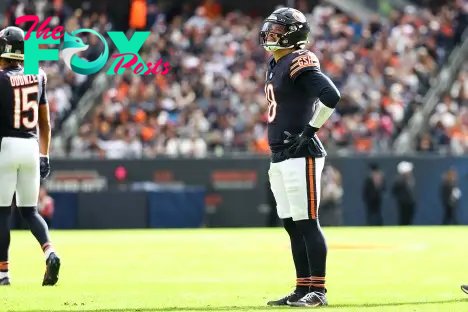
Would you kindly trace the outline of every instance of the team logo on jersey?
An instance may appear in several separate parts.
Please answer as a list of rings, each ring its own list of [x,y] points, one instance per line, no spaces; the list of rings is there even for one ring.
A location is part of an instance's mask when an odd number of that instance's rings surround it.
[[[306,18],[300,11],[294,10],[293,14],[292,15],[297,21],[301,23],[305,23],[306,22]]]
[[[39,61],[59,61],[59,49],[39,48],[40,45],[60,44],[62,36],[64,41],[62,52],[63,58],[66,66],[75,72],[84,75],[90,75],[95,73],[102,69],[106,65],[109,58],[109,50],[107,42],[103,35],[91,29],[79,29],[69,34],[64,31],[64,27],[60,26],[53,29],[46,28],[52,17],[47,18],[39,27],[37,33],[35,29],[39,22],[39,17],[32,15],[18,17],[15,22],[16,26],[28,22],[33,22],[32,26],[25,33],[25,51],[24,66],[24,73],[28,75],[37,75],[39,71]],[[129,40],[124,32],[120,32],[111,31],[106,33],[115,45],[119,53],[111,56],[114,60],[112,66],[107,70],[107,75],[123,74],[126,68],[130,68],[134,74],[143,75],[154,75],[158,74],[165,75],[172,69],[167,62],[162,62],[162,59],[154,63],[145,63],[138,53],[141,48],[150,34],[149,30],[145,32],[138,31],[133,33],[132,37]],[[99,38],[103,45],[103,49],[99,57],[95,60],[90,61],[82,59],[75,54],[87,50],[89,46],[83,43],[82,39],[76,36],[78,33],[89,33]]]

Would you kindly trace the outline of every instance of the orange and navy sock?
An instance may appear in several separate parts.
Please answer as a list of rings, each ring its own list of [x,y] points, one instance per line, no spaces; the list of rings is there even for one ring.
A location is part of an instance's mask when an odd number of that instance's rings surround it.
[[[4,261],[0,262],[0,279],[2,279],[6,277],[9,277],[9,262],[7,261]]]
[[[320,226],[318,219],[311,219],[307,220],[301,220],[296,222],[297,226],[303,235],[306,246],[309,264],[311,280],[311,292],[320,291],[325,292],[325,283],[327,252],[327,245]]]
[[[310,291],[316,292],[320,292],[325,293],[325,277],[317,276],[312,276],[310,279],[311,283],[310,284]]]
[[[310,277],[305,277],[301,278],[296,278],[296,293],[301,293],[305,294],[309,292],[311,282]]]
[[[55,253],[55,251],[51,243],[49,242],[46,243],[41,246],[41,247],[44,253],[45,257],[46,261],[47,260],[51,253]]]

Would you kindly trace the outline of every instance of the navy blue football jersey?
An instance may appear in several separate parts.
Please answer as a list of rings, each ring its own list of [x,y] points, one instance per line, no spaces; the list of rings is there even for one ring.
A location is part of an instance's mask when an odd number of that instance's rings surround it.
[[[47,77],[44,71],[41,68],[38,75],[25,75],[23,66],[11,66],[0,71],[0,137],[19,137],[24,138],[37,137],[37,129],[39,114],[39,105],[47,105],[46,89]]]
[[[297,50],[282,57],[276,62],[272,57],[269,61],[266,77],[265,91],[268,104],[268,137],[270,148],[273,153],[284,151],[288,145],[284,143],[285,137],[284,131],[286,131],[292,134],[298,134],[302,132],[313,116],[315,104],[319,101],[317,96],[311,96],[309,92],[303,87],[295,82],[301,74],[308,71],[312,71],[320,73],[320,64],[318,59],[315,54],[307,50]],[[311,82],[310,88],[317,87]]]

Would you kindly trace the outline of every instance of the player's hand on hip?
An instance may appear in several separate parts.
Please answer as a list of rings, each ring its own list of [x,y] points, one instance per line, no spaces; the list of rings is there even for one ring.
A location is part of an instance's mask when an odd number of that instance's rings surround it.
[[[49,176],[50,172],[50,167],[49,158],[45,156],[41,156],[40,159],[40,176],[42,180],[44,180]]]
[[[307,125],[302,133],[298,135],[292,135],[286,131],[284,132],[287,137],[285,141],[286,144],[290,143],[291,144],[288,149],[288,153],[291,157],[299,154],[304,148],[306,145],[308,147],[309,151],[313,155],[320,154],[320,146],[318,146],[316,140],[314,140],[315,134],[318,130],[318,129],[311,126]]]
[[[303,148],[303,147],[308,145],[311,138],[306,135],[302,133],[298,135],[294,135],[286,131],[285,132],[286,138],[284,141],[285,144],[290,144],[290,145],[287,150],[290,156],[294,156],[298,154]]]
[[[294,134],[294,135],[287,131],[284,131],[284,133],[286,136],[285,140],[282,142],[285,144],[291,144],[296,141],[299,137],[301,135],[297,134]]]

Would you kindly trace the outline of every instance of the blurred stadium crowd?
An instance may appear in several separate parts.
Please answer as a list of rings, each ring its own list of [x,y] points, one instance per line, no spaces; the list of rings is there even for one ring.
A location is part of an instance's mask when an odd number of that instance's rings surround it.
[[[140,53],[145,61],[153,62],[159,59],[170,63],[172,70],[167,76],[137,76],[130,72],[113,78],[112,87],[104,95],[101,102],[71,141],[69,155],[83,157],[121,158],[167,156],[204,157],[207,153],[242,152],[269,153],[266,135],[266,100],[264,94],[264,71],[267,54],[258,44],[258,34],[263,18],[250,16],[237,12],[224,12],[220,4],[213,0],[207,0],[199,6],[192,6],[188,1],[176,11],[164,12],[155,4],[148,5],[146,29],[152,32]],[[296,8],[306,13],[312,28],[312,37],[308,48],[316,54],[321,62],[322,71],[331,77],[342,93],[342,100],[336,113],[318,134],[328,149],[338,152],[385,152],[390,150],[392,140],[419,106],[422,97],[430,87],[430,79],[436,75],[460,37],[466,25],[466,7],[457,0],[433,10],[409,7],[403,12],[394,11],[386,19],[374,18],[369,22],[364,22],[323,3],[310,10],[305,1],[297,0]],[[419,138],[419,150],[432,151],[442,146],[454,152],[464,151],[468,148],[467,73],[463,69],[457,82],[437,107],[431,120],[430,131]],[[49,97],[57,128],[75,107],[80,95],[88,88],[93,77],[81,76],[69,71],[60,61],[43,64],[49,76]],[[4,24],[12,23],[15,17],[34,11],[38,16],[54,16],[54,24],[66,25],[66,29],[93,28],[103,33],[113,28],[105,14],[82,15],[80,9],[74,12],[58,1],[48,2],[44,0],[14,4],[22,1],[13,1]],[[90,42],[91,46],[82,57],[94,60],[100,52],[96,42]]]
[[[465,63],[458,76],[455,82],[447,93],[442,96],[441,101],[435,108],[429,121],[429,130],[419,137],[418,148],[418,152],[432,152],[436,151],[459,155],[468,153],[468,63]]]

